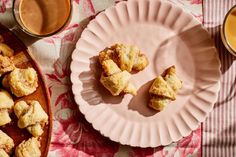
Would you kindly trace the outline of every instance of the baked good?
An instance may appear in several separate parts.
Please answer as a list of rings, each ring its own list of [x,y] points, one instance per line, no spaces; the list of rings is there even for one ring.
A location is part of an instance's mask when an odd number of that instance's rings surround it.
[[[26,141],[21,142],[16,148],[15,151],[15,156],[18,157],[39,157],[41,156],[40,145],[39,141],[37,140],[38,139],[33,137],[31,138]]]
[[[7,154],[11,154],[12,150],[14,146],[14,143],[12,138],[10,137],[5,133],[1,130],[0,131],[0,155],[2,154],[6,156]]]
[[[18,118],[18,127],[21,128],[27,128],[28,131],[35,137],[41,136],[43,132],[43,128],[48,122],[48,116],[41,106],[39,102],[37,101],[26,101],[28,102],[22,101],[18,101],[14,106],[14,112],[15,114]]]
[[[11,57],[14,55],[14,50],[9,47],[9,46],[5,44],[0,42],[0,55],[4,56]]]
[[[9,115],[9,110],[11,110],[14,104],[14,102],[11,96],[8,92],[4,90],[0,90],[0,126],[2,126],[11,122],[11,119]]]
[[[2,149],[0,149],[0,157],[11,157]]]
[[[149,90],[150,97],[149,106],[154,109],[159,111],[163,110],[166,106],[168,104],[176,99],[176,96],[178,92],[182,87],[182,82],[178,77],[176,74],[176,71],[175,66],[170,66],[166,71],[166,73],[164,77],[160,76],[157,77],[154,81],[152,85]]]
[[[105,60],[111,59],[112,60],[117,64],[122,71],[127,70],[125,71],[131,72],[132,70],[139,71],[143,70],[148,64],[148,60],[146,56],[135,46],[120,44],[116,44],[112,46],[108,48],[107,48],[99,53],[99,60],[101,64]]]
[[[109,59],[108,60],[104,60],[102,63],[103,72],[101,76],[100,81],[106,89],[108,89],[113,96],[116,96],[121,94],[122,93],[129,93],[133,95],[136,95],[136,90],[135,88],[129,81],[131,77],[131,74],[125,70],[123,71],[121,71],[121,70],[113,60]]]
[[[176,74],[176,70],[175,66],[172,66],[166,70],[166,76],[165,74],[164,78],[168,85],[172,88],[175,93],[177,93],[180,88],[181,90],[182,84],[182,82]]]
[[[13,62],[8,56],[4,56],[0,55],[0,76],[4,74],[13,70],[14,70],[15,67]]]
[[[171,99],[171,100],[175,100],[176,98],[176,94],[171,87],[164,79],[162,76],[158,76],[154,81],[149,91],[149,93],[153,95],[157,95],[161,97],[165,97]]]
[[[34,92],[38,86],[38,79],[37,72],[32,68],[23,69],[15,68],[12,72],[3,79],[3,85],[7,88],[11,87],[10,88],[11,91],[15,96],[20,97],[28,95]]]

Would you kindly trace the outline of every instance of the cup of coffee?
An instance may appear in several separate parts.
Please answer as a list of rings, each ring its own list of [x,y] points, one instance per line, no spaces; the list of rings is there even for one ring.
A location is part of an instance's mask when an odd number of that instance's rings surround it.
[[[221,29],[221,37],[224,44],[227,49],[232,55],[236,56],[236,5],[233,7],[232,7],[226,15],[222,26]]]
[[[70,20],[72,9],[72,4],[71,0],[14,0],[13,3],[13,15],[17,23],[22,30],[28,34],[32,36],[42,38],[40,37],[45,37],[53,35],[63,30]]]

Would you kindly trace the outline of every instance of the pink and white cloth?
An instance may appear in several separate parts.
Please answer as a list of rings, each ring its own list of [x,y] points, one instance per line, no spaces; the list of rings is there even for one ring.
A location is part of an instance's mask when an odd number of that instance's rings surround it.
[[[218,49],[219,55],[221,62],[221,69],[222,73],[221,82],[221,91],[220,89],[218,100],[214,107],[214,109],[206,120],[203,124],[202,131],[202,155],[208,157],[236,157],[236,62],[236,58],[231,55],[225,48],[221,40],[220,33],[221,26],[223,22],[224,18],[226,14],[233,5],[236,5],[236,0],[203,0],[203,10],[204,20],[203,24],[207,27],[211,35],[215,42],[216,48]]]
[[[166,157],[184,157],[189,156],[194,157],[207,156],[221,156],[232,157],[236,156],[236,129],[235,131],[236,123],[235,107],[236,102],[235,91],[236,80],[235,76],[236,68],[235,58],[225,51],[220,41],[219,33],[214,33],[219,31],[219,26],[222,22],[223,17],[225,13],[235,1],[233,0],[197,0],[167,0],[183,8],[194,16],[200,21],[203,22],[202,5],[203,2],[204,18],[204,25],[209,28],[210,33],[215,37],[216,45],[219,50],[220,56],[222,63],[222,89],[219,96],[219,100],[210,116],[203,125],[196,130],[192,132],[192,134],[176,143],[164,147],[150,148],[138,148],[127,146],[123,146],[104,137],[98,132],[94,130],[79,111],[73,99],[73,95],[71,91],[71,83],[69,78],[70,74],[70,68],[71,54],[80,34],[88,22],[92,19],[94,15],[108,7],[113,5],[120,0],[73,0],[73,11],[71,23],[63,32],[57,35],[32,42],[18,31],[18,34],[29,47],[44,73],[47,80],[47,84],[50,92],[52,109],[54,115],[53,120],[53,134],[49,153],[48,157],[157,157],[161,156]],[[15,24],[11,12],[12,0],[0,0],[0,22],[10,28],[14,28]]]

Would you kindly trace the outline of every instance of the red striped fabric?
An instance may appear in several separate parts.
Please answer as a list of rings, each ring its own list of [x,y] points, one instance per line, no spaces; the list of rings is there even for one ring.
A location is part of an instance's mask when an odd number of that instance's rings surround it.
[[[203,12],[204,24],[208,29],[211,35],[215,42],[219,55],[221,62],[221,69],[222,73],[221,82],[221,91],[220,89],[218,100],[214,107],[214,110],[210,114],[206,121],[203,124],[202,132],[203,136],[202,147],[202,157],[236,157],[236,57],[233,57],[225,48],[221,40],[220,33],[220,28],[223,21],[225,15],[230,8],[234,5],[236,5],[236,0],[203,0]]]

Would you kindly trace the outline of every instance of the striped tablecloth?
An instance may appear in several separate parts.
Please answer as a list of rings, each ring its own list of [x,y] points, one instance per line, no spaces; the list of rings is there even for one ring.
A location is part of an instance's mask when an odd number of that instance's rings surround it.
[[[236,0],[203,0],[203,11],[204,19],[203,23],[208,29],[211,35],[215,42],[216,47],[217,47],[222,66],[221,69],[222,73],[221,82],[221,91],[220,89],[218,100],[214,107],[214,110],[203,124],[202,131],[202,155],[205,157],[236,157],[236,61],[236,57],[233,57],[225,48],[221,40],[220,33],[221,24],[223,23],[224,17],[228,10],[234,5],[236,5]]]
[[[163,157],[198,157],[202,156],[207,157],[236,157],[236,112],[236,80],[235,76],[236,71],[235,58],[226,52],[221,42],[219,34],[219,29],[225,14],[233,4],[236,4],[235,0],[168,0],[189,12],[200,21],[204,21],[204,24],[208,29],[215,41],[218,49],[222,65],[221,89],[218,100],[213,111],[204,123],[188,137],[184,138],[177,142],[164,147],[150,148],[143,149],[120,145],[105,138],[98,132],[94,130],[79,111],[73,99],[73,95],[71,91],[71,84],[69,78],[70,72],[69,68],[71,59],[70,56],[82,30],[91,18],[90,17],[121,0],[73,0],[73,9],[72,20],[69,26],[61,33],[51,37],[35,41],[30,40],[23,34],[19,33],[18,36],[28,45],[34,56],[40,65],[47,79],[47,83],[51,96],[51,103],[54,116],[53,119],[53,131],[51,144],[50,148],[49,157]],[[15,25],[11,12],[12,0],[0,0],[0,22],[10,28],[14,27]],[[202,9],[204,12],[204,20],[202,15]]]

